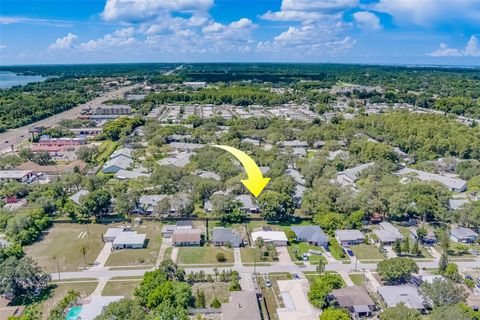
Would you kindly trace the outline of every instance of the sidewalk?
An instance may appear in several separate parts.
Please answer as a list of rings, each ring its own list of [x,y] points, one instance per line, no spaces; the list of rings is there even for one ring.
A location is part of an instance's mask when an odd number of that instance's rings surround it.
[[[94,263],[94,266],[91,268],[89,269],[103,269],[112,251],[112,244],[111,242],[107,242],[102,249],[96,259]]]

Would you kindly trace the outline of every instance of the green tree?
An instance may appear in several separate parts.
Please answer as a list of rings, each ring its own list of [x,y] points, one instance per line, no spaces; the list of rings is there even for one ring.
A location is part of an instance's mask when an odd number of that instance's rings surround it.
[[[413,259],[400,257],[382,260],[378,265],[377,270],[380,276],[384,281],[390,285],[394,285],[406,283],[411,279],[412,273],[417,273],[419,269],[418,266]]]
[[[446,253],[442,253],[441,257],[440,257],[438,266],[439,272],[440,274],[444,274],[448,265],[449,262],[448,257]]]
[[[402,248],[402,252],[404,252],[408,254],[410,251],[410,237],[406,236],[408,237],[405,237]]]
[[[442,306],[434,309],[430,315],[430,320],[476,320],[480,319],[480,313],[476,317],[470,313],[475,312],[475,311],[467,306],[472,312],[470,312],[467,310],[463,309],[461,305],[457,304],[458,305]]]
[[[413,255],[418,257],[419,256],[422,254],[422,251],[420,250],[419,241],[415,241],[413,244],[412,249],[411,247],[411,252]]]
[[[345,309],[341,309],[330,307],[326,309],[325,309],[320,316],[320,320],[350,320],[350,318],[349,314]]]
[[[324,213],[320,213],[315,215],[314,218],[314,223],[318,224],[324,231],[330,235],[334,234],[335,230],[339,229],[343,226],[345,222],[345,218],[341,214],[333,212],[328,212]]]
[[[401,303],[397,305],[398,306],[388,308],[383,311],[380,315],[380,319],[383,320],[418,320],[422,319],[420,314],[417,310],[406,307],[405,304]]]
[[[105,307],[100,315],[95,318],[95,320],[105,320],[118,319],[141,320],[146,319],[147,315],[145,311],[138,302],[137,300],[127,299],[123,299],[112,303]]]
[[[401,243],[399,239],[396,239],[393,245],[393,249],[396,254],[399,255],[402,253],[402,248]]]
[[[206,301],[205,292],[202,290],[198,290],[197,288],[195,303],[197,308],[205,308],[206,306]]]
[[[455,282],[461,282],[462,278],[462,277],[459,272],[458,266],[456,263],[452,262],[448,263],[443,274],[445,277]]]
[[[282,221],[286,219],[293,213],[294,207],[291,196],[286,194],[268,190],[262,194],[258,199],[261,215],[264,218],[268,220]]]
[[[215,296],[210,305],[211,308],[215,308],[217,309],[221,307],[221,304],[217,297]]]
[[[342,288],[343,283],[341,279],[338,275],[326,274],[316,279],[310,287],[310,290],[308,294],[309,301],[315,306],[319,308],[323,308],[328,305],[327,298],[328,294],[334,289]]]
[[[91,192],[82,198],[81,202],[82,208],[82,212],[87,216],[94,216],[96,217],[101,216],[107,212],[111,204],[111,197],[109,193],[105,190],[97,190]]]
[[[295,243],[297,238],[296,234],[293,230],[289,229],[286,232],[287,237],[290,244],[291,244]]]
[[[454,305],[461,302],[464,302],[467,296],[465,290],[461,287],[457,285],[451,280],[434,279],[432,283],[426,282],[422,283],[420,291],[432,304],[434,308],[438,307]]]

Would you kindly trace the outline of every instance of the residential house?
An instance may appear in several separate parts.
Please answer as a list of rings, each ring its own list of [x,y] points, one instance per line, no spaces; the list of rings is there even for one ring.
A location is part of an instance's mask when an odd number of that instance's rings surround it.
[[[464,198],[453,198],[449,200],[449,206],[451,210],[457,210],[461,208],[470,202],[468,199]]]
[[[477,233],[471,229],[466,227],[460,227],[456,228],[452,228],[450,232],[450,239],[455,242],[460,243],[474,243],[478,237],[478,233]]]
[[[141,211],[147,214],[151,214],[154,213],[155,208],[158,203],[165,199],[168,199],[169,195],[144,195],[140,197],[139,202],[140,207]]]
[[[391,224],[387,222],[381,222],[380,224],[379,222],[380,229],[374,230],[373,229],[373,233],[377,236],[378,242],[382,243],[385,245],[392,245],[395,241],[400,240],[398,241],[403,241],[404,238],[402,234],[400,233],[398,229]]]
[[[199,176],[203,178],[216,180],[217,181],[221,181],[221,177],[217,173],[208,171],[206,171],[199,174]]]
[[[310,245],[321,246],[327,245],[329,241],[328,237],[319,226],[294,226],[290,228],[295,233],[297,237],[297,241],[302,242],[308,242]]]
[[[427,231],[427,235],[422,239],[422,243],[429,245],[433,245],[433,244],[437,243],[437,239],[434,232],[432,230],[428,229]],[[410,233],[413,237],[414,239],[418,239],[417,230],[417,229],[412,227],[411,229],[410,227]]]
[[[192,221],[187,220],[185,221],[179,221],[174,225],[163,225],[161,233],[162,233],[162,237],[167,238],[171,238],[171,237],[173,233],[177,228],[185,230],[186,229],[192,229],[194,228],[193,223]]]
[[[296,184],[303,185],[305,184],[305,182],[304,178],[300,172],[294,169],[290,168],[288,169],[286,169],[285,174],[291,177],[293,177],[292,178]]]
[[[287,246],[288,242],[288,240],[284,232],[282,231],[255,231],[257,232],[253,232],[252,231],[251,236],[254,243],[258,238],[262,238],[265,244],[273,244],[277,246]]]
[[[132,113],[132,109],[130,106],[126,105],[100,105],[102,106],[98,106],[95,110],[95,114],[101,116],[109,116],[113,115],[118,116],[125,115],[129,115]]]
[[[239,195],[234,198],[239,201],[241,204],[241,205],[240,209],[246,212],[255,213],[259,212],[259,208],[258,207],[254,202],[254,201],[251,196],[247,194],[242,194],[244,195]]]
[[[400,285],[396,286],[381,286],[377,288],[377,292],[385,303],[387,307],[396,307],[399,303],[403,303],[409,308],[417,310],[423,313],[425,310],[424,299],[420,294],[417,287],[410,285]]]
[[[353,286],[345,288],[336,289],[331,292],[328,297],[328,300],[341,308],[347,309],[353,319],[358,319],[366,317],[370,317],[376,309],[375,303],[369,295],[365,287],[361,286]]]
[[[249,138],[243,138],[245,139],[241,140],[241,143],[247,144],[251,144],[255,146],[260,146],[260,140]]]
[[[117,157],[122,156],[127,157],[133,159],[132,155],[133,149],[129,148],[122,148],[115,151],[110,155],[110,159],[113,159]]]
[[[110,304],[114,302],[118,301],[124,298],[123,296],[108,296],[92,295],[82,301],[82,306],[77,318],[74,319],[79,320],[90,320],[94,319],[101,314],[106,307]]]
[[[228,303],[222,303],[221,308],[221,320],[261,320],[262,318],[260,312],[257,295],[255,291],[234,291],[230,293],[230,298]]]
[[[298,147],[294,148],[293,149],[292,155],[298,157],[306,157],[307,155],[306,149],[304,148],[296,148]]]
[[[364,235],[358,230],[336,230],[335,233],[335,237],[339,244],[343,246],[353,245],[363,243],[364,241]]]
[[[340,185],[345,186],[349,186],[355,188],[356,188],[356,182],[360,176],[361,172],[366,169],[370,167],[375,163],[372,162],[360,165],[353,168],[347,169],[343,171],[338,173],[335,181],[339,183]]]
[[[180,152],[173,155],[159,160],[157,164],[164,165],[172,165],[178,167],[184,167],[190,163],[190,158],[193,153],[189,152]]]
[[[182,83],[184,86],[189,87],[195,89],[205,88],[207,87],[207,83],[206,82],[194,81],[186,81]]]
[[[112,249],[125,249],[129,248],[138,249],[144,247],[146,238],[146,234],[139,234],[135,231],[133,231],[127,227],[120,227],[116,228],[108,228],[103,238],[105,242],[112,242]]]
[[[212,241],[214,245],[219,246],[231,245],[233,247],[240,247],[243,243],[242,236],[234,232],[231,228],[218,227],[214,227],[212,233]]]
[[[203,146],[204,148],[204,144],[191,143],[177,142],[173,142],[168,145],[175,149],[180,150],[190,151],[202,148]]]
[[[118,173],[121,169],[125,170],[129,168],[133,162],[131,158],[121,155],[118,156],[108,161],[103,165],[102,170],[103,173]]]
[[[80,190],[68,198],[71,200],[75,203],[79,205],[81,204],[80,202],[81,198],[89,194],[89,191],[84,189]]]
[[[122,169],[118,171],[115,175],[115,178],[119,180],[127,180],[136,179],[141,177],[145,177],[147,178],[151,176],[151,174],[147,172],[145,168],[137,168],[133,170],[126,170]]]
[[[0,170],[0,182],[9,182],[14,181],[22,183],[31,182],[34,178],[34,174],[32,170]]]
[[[462,192],[467,190],[467,182],[464,180],[459,178],[454,175],[441,175],[409,168],[406,167],[396,172],[397,175],[404,176],[411,176],[411,175],[415,176],[422,181],[436,181],[442,184],[446,187],[451,191],[458,192]]]
[[[175,246],[199,246],[201,245],[201,241],[202,231],[198,229],[190,229],[176,228],[173,232],[171,237],[172,245]]]
[[[308,142],[306,141],[294,140],[290,140],[292,141],[283,141],[279,142],[279,146],[284,147],[300,148],[304,148],[308,147]]]

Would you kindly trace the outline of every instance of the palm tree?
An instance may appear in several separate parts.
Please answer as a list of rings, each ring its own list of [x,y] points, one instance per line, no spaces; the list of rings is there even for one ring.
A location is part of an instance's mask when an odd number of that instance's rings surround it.
[[[325,270],[325,266],[326,264],[324,259],[321,259],[320,258],[319,263],[316,268],[317,271],[320,276]]]
[[[293,253],[295,257],[296,258],[298,259],[299,248],[296,246],[293,248]]]
[[[80,250],[83,255],[84,261],[84,269],[86,269],[86,254],[89,248],[86,244],[81,244],[80,246]]]

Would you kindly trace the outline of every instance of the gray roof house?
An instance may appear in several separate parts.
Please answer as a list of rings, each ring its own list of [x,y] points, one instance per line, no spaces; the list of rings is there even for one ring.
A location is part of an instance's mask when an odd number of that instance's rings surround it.
[[[335,237],[337,241],[338,241],[340,245],[350,245],[354,244],[363,243],[364,241],[364,235],[358,230],[336,230],[335,233]]]
[[[214,245],[218,246],[222,246],[230,244],[233,247],[239,247],[243,244],[242,238],[239,234],[232,232],[234,231],[230,228],[218,227],[214,227],[212,233],[212,241]]]
[[[304,185],[305,183],[305,181],[303,177],[300,172],[294,169],[286,169],[285,173],[293,179],[297,184]]]
[[[130,167],[130,166],[133,162],[134,161],[130,158],[123,155],[120,155],[108,161],[103,165],[102,170],[103,173],[116,173],[121,170],[123,169],[125,170]]]
[[[306,148],[308,145],[307,141],[293,140],[289,141],[283,141],[279,142],[279,144],[281,147],[285,147],[302,148]]]
[[[199,176],[203,178],[217,180],[215,181],[220,181],[221,179],[221,178],[217,173],[208,171],[205,171],[199,174]]]
[[[169,144],[172,148],[180,150],[192,150],[199,149],[205,146],[203,145],[205,144],[189,143],[177,142],[173,142]]]
[[[387,222],[382,222],[378,225],[382,228],[374,231],[373,229],[373,233],[377,236],[379,242],[383,243],[384,244],[392,244],[397,240],[398,240],[402,241],[404,238],[402,234],[400,233],[398,229],[391,224]]]
[[[235,197],[235,199],[241,202],[242,204],[240,209],[254,213],[259,211],[259,209],[257,205],[254,202],[251,196],[247,194],[243,194]]]
[[[251,144],[256,146],[260,146],[260,140],[249,138],[243,138],[245,139],[241,140],[242,143]]]
[[[370,167],[374,164],[374,162],[370,162],[365,164],[359,165],[353,168],[347,169],[337,174],[336,180],[340,185],[345,186],[351,186],[355,187],[355,183],[358,179],[362,171]]]
[[[464,198],[453,198],[449,200],[449,206],[451,210],[457,210],[461,208],[466,204],[469,203],[469,200]]]
[[[478,233],[469,228],[463,227],[459,227],[457,228],[452,228],[450,232],[450,237],[452,241],[456,242],[467,243],[471,243],[475,242],[478,236]]]
[[[369,295],[365,287],[361,286],[353,286],[349,287],[338,289],[333,290],[329,295],[328,299],[337,303],[339,307],[344,308],[348,310],[350,314],[354,316],[353,319],[357,319],[361,317],[369,317],[376,308],[375,304]]]
[[[122,148],[115,151],[110,155],[110,159],[113,159],[119,156],[124,156],[130,158],[132,158],[132,154],[133,150],[130,148]]]
[[[381,286],[377,289],[379,294],[387,306],[388,307],[394,307],[400,303],[404,303],[408,308],[415,309],[421,311],[425,310],[424,300],[420,294],[415,286],[409,285],[400,285],[398,286]]]
[[[306,157],[307,155],[306,149],[304,148],[299,147],[295,147],[294,149],[293,147],[293,151],[292,155],[295,156],[302,157]]]
[[[175,154],[172,156],[167,157],[159,160],[158,163],[160,165],[172,165],[178,167],[184,167],[190,163],[190,158],[193,153],[187,152],[182,152]]]
[[[80,198],[87,195],[90,192],[87,190],[84,189],[80,190],[68,198],[71,200],[75,203],[79,205],[80,205]]]
[[[467,183],[465,180],[452,176],[443,175],[431,173],[414,169],[408,168],[404,168],[396,172],[397,175],[405,176],[406,175],[416,175],[419,180],[426,181],[436,181],[442,184],[447,187],[450,191],[461,192],[467,190]]]
[[[147,172],[145,168],[137,168],[133,170],[126,170],[122,169],[118,171],[115,175],[115,178],[120,180],[124,180],[135,179],[142,177],[147,177],[147,178],[151,176],[151,174]]]
[[[290,230],[294,231],[297,237],[297,241],[303,242],[307,242],[312,245],[322,246],[329,243],[328,237],[319,226],[293,226]]]
[[[139,202],[140,205],[145,212],[150,214],[153,213],[155,206],[161,201],[169,197],[168,195],[144,195],[140,197]]]

